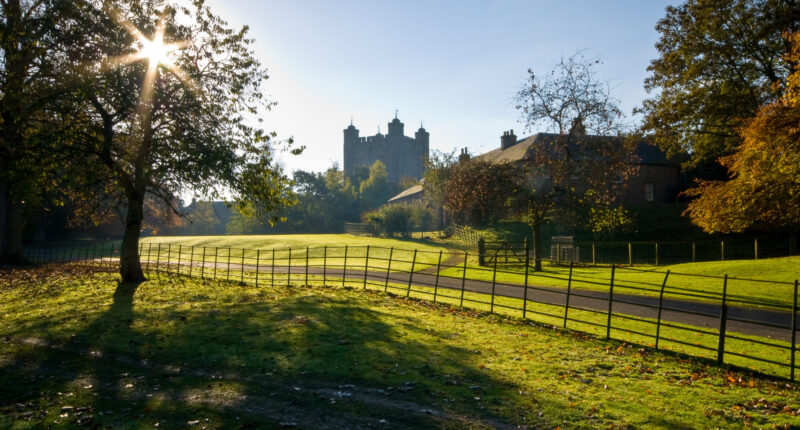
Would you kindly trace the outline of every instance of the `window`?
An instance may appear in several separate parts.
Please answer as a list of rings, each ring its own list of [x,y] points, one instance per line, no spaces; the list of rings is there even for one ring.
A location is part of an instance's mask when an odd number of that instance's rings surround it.
[[[652,202],[654,201],[654,184],[652,183],[645,183],[644,186],[644,193],[645,201]]]

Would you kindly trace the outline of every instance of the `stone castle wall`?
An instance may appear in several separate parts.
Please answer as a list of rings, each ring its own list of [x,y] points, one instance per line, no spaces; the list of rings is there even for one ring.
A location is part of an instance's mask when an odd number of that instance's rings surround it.
[[[368,168],[379,159],[386,167],[389,182],[396,183],[406,176],[419,179],[423,176],[429,152],[429,134],[421,126],[413,138],[405,136],[403,131],[404,125],[396,117],[389,125],[389,133],[384,135],[379,133],[373,136],[359,137],[359,131],[351,124],[344,132],[344,164],[343,169],[346,174],[351,174],[356,167],[361,166]]]

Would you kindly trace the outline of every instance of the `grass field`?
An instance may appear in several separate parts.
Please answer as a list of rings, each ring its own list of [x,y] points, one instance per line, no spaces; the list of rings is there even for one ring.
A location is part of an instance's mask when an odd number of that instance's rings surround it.
[[[388,428],[433,427],[465,428],[530,426],[545,428],[723,428],[800,426],[798,385],[714,367],[703,361],[665,354],[520,321],[363,290],[325,286],[262,288],[159,275],[138,286],[117,284],[115,274],[82,272],[77,266],[67,270],[50,266],[28,271],[2,272],[0,279],[0,381],[0,428],[30,428],[86,425],[95,427],[250,428],[298,425],[305,428],[382,427]]]
[[[615,274],[615,288],[624,293],[657,296],[667,271],[671,272],[667,282],[667,291],[679,294],[688,294],[690,299],[718,302],[722,294],[723,280],[714,278],[729,275],[728,288],[728,297],[734,300],[741,300],[764,306],[786,308],[792,305],[793,281],[800,278],[800,256],[773,259],[757,260],[741,260],[679,264],[667,266],[651,266],[617,267]],[[607,266],[575,266],[573,270],[573,287],[602,291],[608,291],[612,269]],[[552,265],[545,263],[542,272],[529,271],[528,281],[530,285],[566,287],[569,276],[569,267]],[[500,265],[496,277],[496,281],[520,284],[525,282],[524,265],[506,266]],[[493,267],[480,267],[476,256],[469,259],[467,267],[467,278],[491,281],[493,276]],[[444,275],[460,278],[464,270],[459,267],[451,267],[440,272]],[[771,282],[756,282],[751,279],[756,279]]]
[[[215,248],[220,248],[218,258],[225,260],[229,251],[234,262],[242,257],[242,248],[247,261],[256,258],[255,250],[262,250],[262,256],[269,264],[274,250],[277,265],[288,265],[289,259],[288,248],[292,249],[293,264],[305,264],[306,248],[309,248],[309,264],[316,266],[328,265],[342,267],[345,263],[345,246],[349,247],[348,252],[347,268],[365,267],[366,247],[370,246],[370,265],[379,269],[386,269],[391,254],[392,260],[392,270],[410,271],[414,259],[414,270],[424,269],[437,263],[440,250],[445,260],[449,257],[450,250],[438,245],[433,245],[424,240],[414,239],[403,240],[354,236],[343,234],[322,234],[317,235],[199,236],[151,237],[142,239],[143,258],[147,258],[149,252],[156,253],[154,246],[161,244],[163,253],[167,246],[172,245],[172,252],[178,252],[178,244],[183,247],[207,247],[206,261],[213,261],[211,254]],[[190,256],[187,248],[183,261],[193,258],[196,262],[201,260],[200,249],[194,256]]]

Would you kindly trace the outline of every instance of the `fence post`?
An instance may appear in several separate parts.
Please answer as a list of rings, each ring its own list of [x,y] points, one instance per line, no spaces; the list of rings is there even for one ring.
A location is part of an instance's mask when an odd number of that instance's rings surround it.
[[[167,258],[167,262],[166,267],[167,267],[166,272],[168,274],[170,273],[171,263],[171,243],[169,243],[168,246]]]
[[[410,289],[412,284],[413,276],[415,268],[416,257],[417,253],[417,249],[415,249],[412,258],[412,263],[411,270],[409,275],[409,279],[407,289],[407,297],[411,296],[410,295]]]
[[[655,258],[655,266],[659,266],[659,249],[658,242],[655,242],[654,244]]]
[[[615,264],[612,264],[612,266],[609,295],[608,304],[607,330],[606,338],[610,339],[611,319],[612,314],[613,296],[614,281],[615,271]]]
[[[227,280],[230,281],[231,271],[231,254],[232,248],[228,247],[227,250]]]
[[[204,276],[205,272],[206,252],[206,246],[203,246],[202,258],[201,265],[201,279],[205,279]]]
[[[798,280],[795,280],[794,286],[793,305],[793,309],[791,322],[792,326],[791,345],[790,370],[790,378],[793,382],[795,378],[795,367],[796,345],[797,319],[796,317],[798,308],[797,298],[798,290]]]
[[[181,266],[182,248],[182,244],[179,244],[178,252],[177,265],[177,274],[180,275],[181,273]]]
[[[720,243],[721,257],[721,261],[724,261],[725,259],[725,244],[724,240],[721,240]]]
[[[259,284],[260,262],[260,249],[257,250],[256,263],[255,286],[258,288]]]
[[[667,270],[661,288],[660,292],[658,308],[657,317],[657,327],[655,341],[655,349],[659,349],[660,332],[661,322],[663,303],[663,299],[665,288],[670,272],[670,270]]]
[[[245,263],[245,252],[246,252],[244,248],[242,248],[241,264],[240,265],[241,271],[240,284],[244,284]]]
[[[327,245],[324,245],[323,252],[323,287],[327,283],[326,279],[327,263]]]
[[[292,263],[292,249],[290,246],[288,256],[287,275],[287,279],[286,288],[290,287],[290,283]]]
[[[272,251],[271,256],[272,260],[271,265],[271,279],[270,286],[273,287],[275,286],[275,252],[275,248],[274,248],[270,251]]]
[[[437,269],[434,288],[434,295],[433,300],[435,304],[437,296],[438,291],[439,279],[440,275],[439,275],[441,268],[442,252],[440,249],[440,251],[437,264]]]
[[[190,256],[189,275],[190,276],[192,276],[193,266],[194,248],[194,246],[191,246]]]
[[[465,250],[465,254],[464,263],[462,277],[461,289],[460,300],[460,307],[463,307],[464,296],[465,284],[467,268],[468,254],[467,250],[466,252]]]
[[[365,264],[364,275],[363,284],[363,288],[366,289],[367,285],[367,280],[368,268],[370,245],[367,245],[366,251]]]
[[[393,247],[391,247],[390,250],[390,254],[389,256],[387,268],[385,282],[385,288],[384,292],[388,292],[388,285],[391,265],[393,253]]]
[[[632,243],[630,242],[628,242],[628,265],[631,266],[632,266]]]
[[[308,286],[309,266],[309,247],[308,245],[306,249],[305,268],[305,285]]]
[[[523,301],[523,319],[526,319],[527,307],[528,284],[529,272],[530,246],[530,241],[526,236],[525,241],[525,276],[524,280]]]
[[[147,258],[147,269],[149,275],[151,268],[151,255],[152,243],[151,241],[148,245]],[[112,242],[110,248],[109,264],[113,264],[113,252],[114,246]]]
[[[492,285],[490,305],[490,314],[492,314],[494,305],[495,297],[496,280],[497,266],[498,254],[499,250],[496,250],[494,256],[493,274]]]
[[[565,310],[564,314],[563,327],[566,328],[568,320],[568,314],[570,301],[571,291],[571,283],[573,272],[573,265],[574,265],[573,261],[570,261],[569,273],[567,290],[565,304]]]
[[[485,261],[486,251],[485,240],[482,236],[478,241],[478,262],[479,266],[485,266]]]
[[[348,249],[348,245],[346,245],[345,248],[344,260],[343,264],[342,273],[342,287],[345,287],[346,277],[347,263]]]
[[[754,240],[754,259],[757,260],[758,260],[758,240],[756,237]]]
[[[160,273],[160,259],[161,243],[158,243],[156,261],[156,273]]]
[[[217,271],[218,261],[218,251],[219,247],[215,247],[214,259],[213,272],[213,280],[216,280]]]
[[[591,250],[592,252],[592,265],[595,266],[596,266],[596,247],[595,242],[592,242]]]
[[[722,307],[721,306],[720,321],[718,348],[717,361],[720,365],[724,363],[725,333],[726,331],[727,317],[727,306],[726,302],[727,286],[728,276],[729,275],[725,274],[723,284]]]
[[[692,242],[692,261],[693,263],[696,262],[696,243],[694,242]]]

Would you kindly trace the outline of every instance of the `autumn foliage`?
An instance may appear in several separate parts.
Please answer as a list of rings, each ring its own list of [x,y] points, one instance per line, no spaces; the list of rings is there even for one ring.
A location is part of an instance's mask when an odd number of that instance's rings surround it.
[[[794,227],[800,225],[800,70],[797,66],[800,55],[800,33],[787,36],[793,47],[787,57],[795,66],[787,81],[783,98],[763,107],[739,131],[742,143],[736,152],[719,160],[729,171],[730,181],[702,181],[694,188],[687,191],[687,195],[697,198],[688,205],[687,213],[694,222],[708,232],[740,232],[749,228],[772,229]]]

